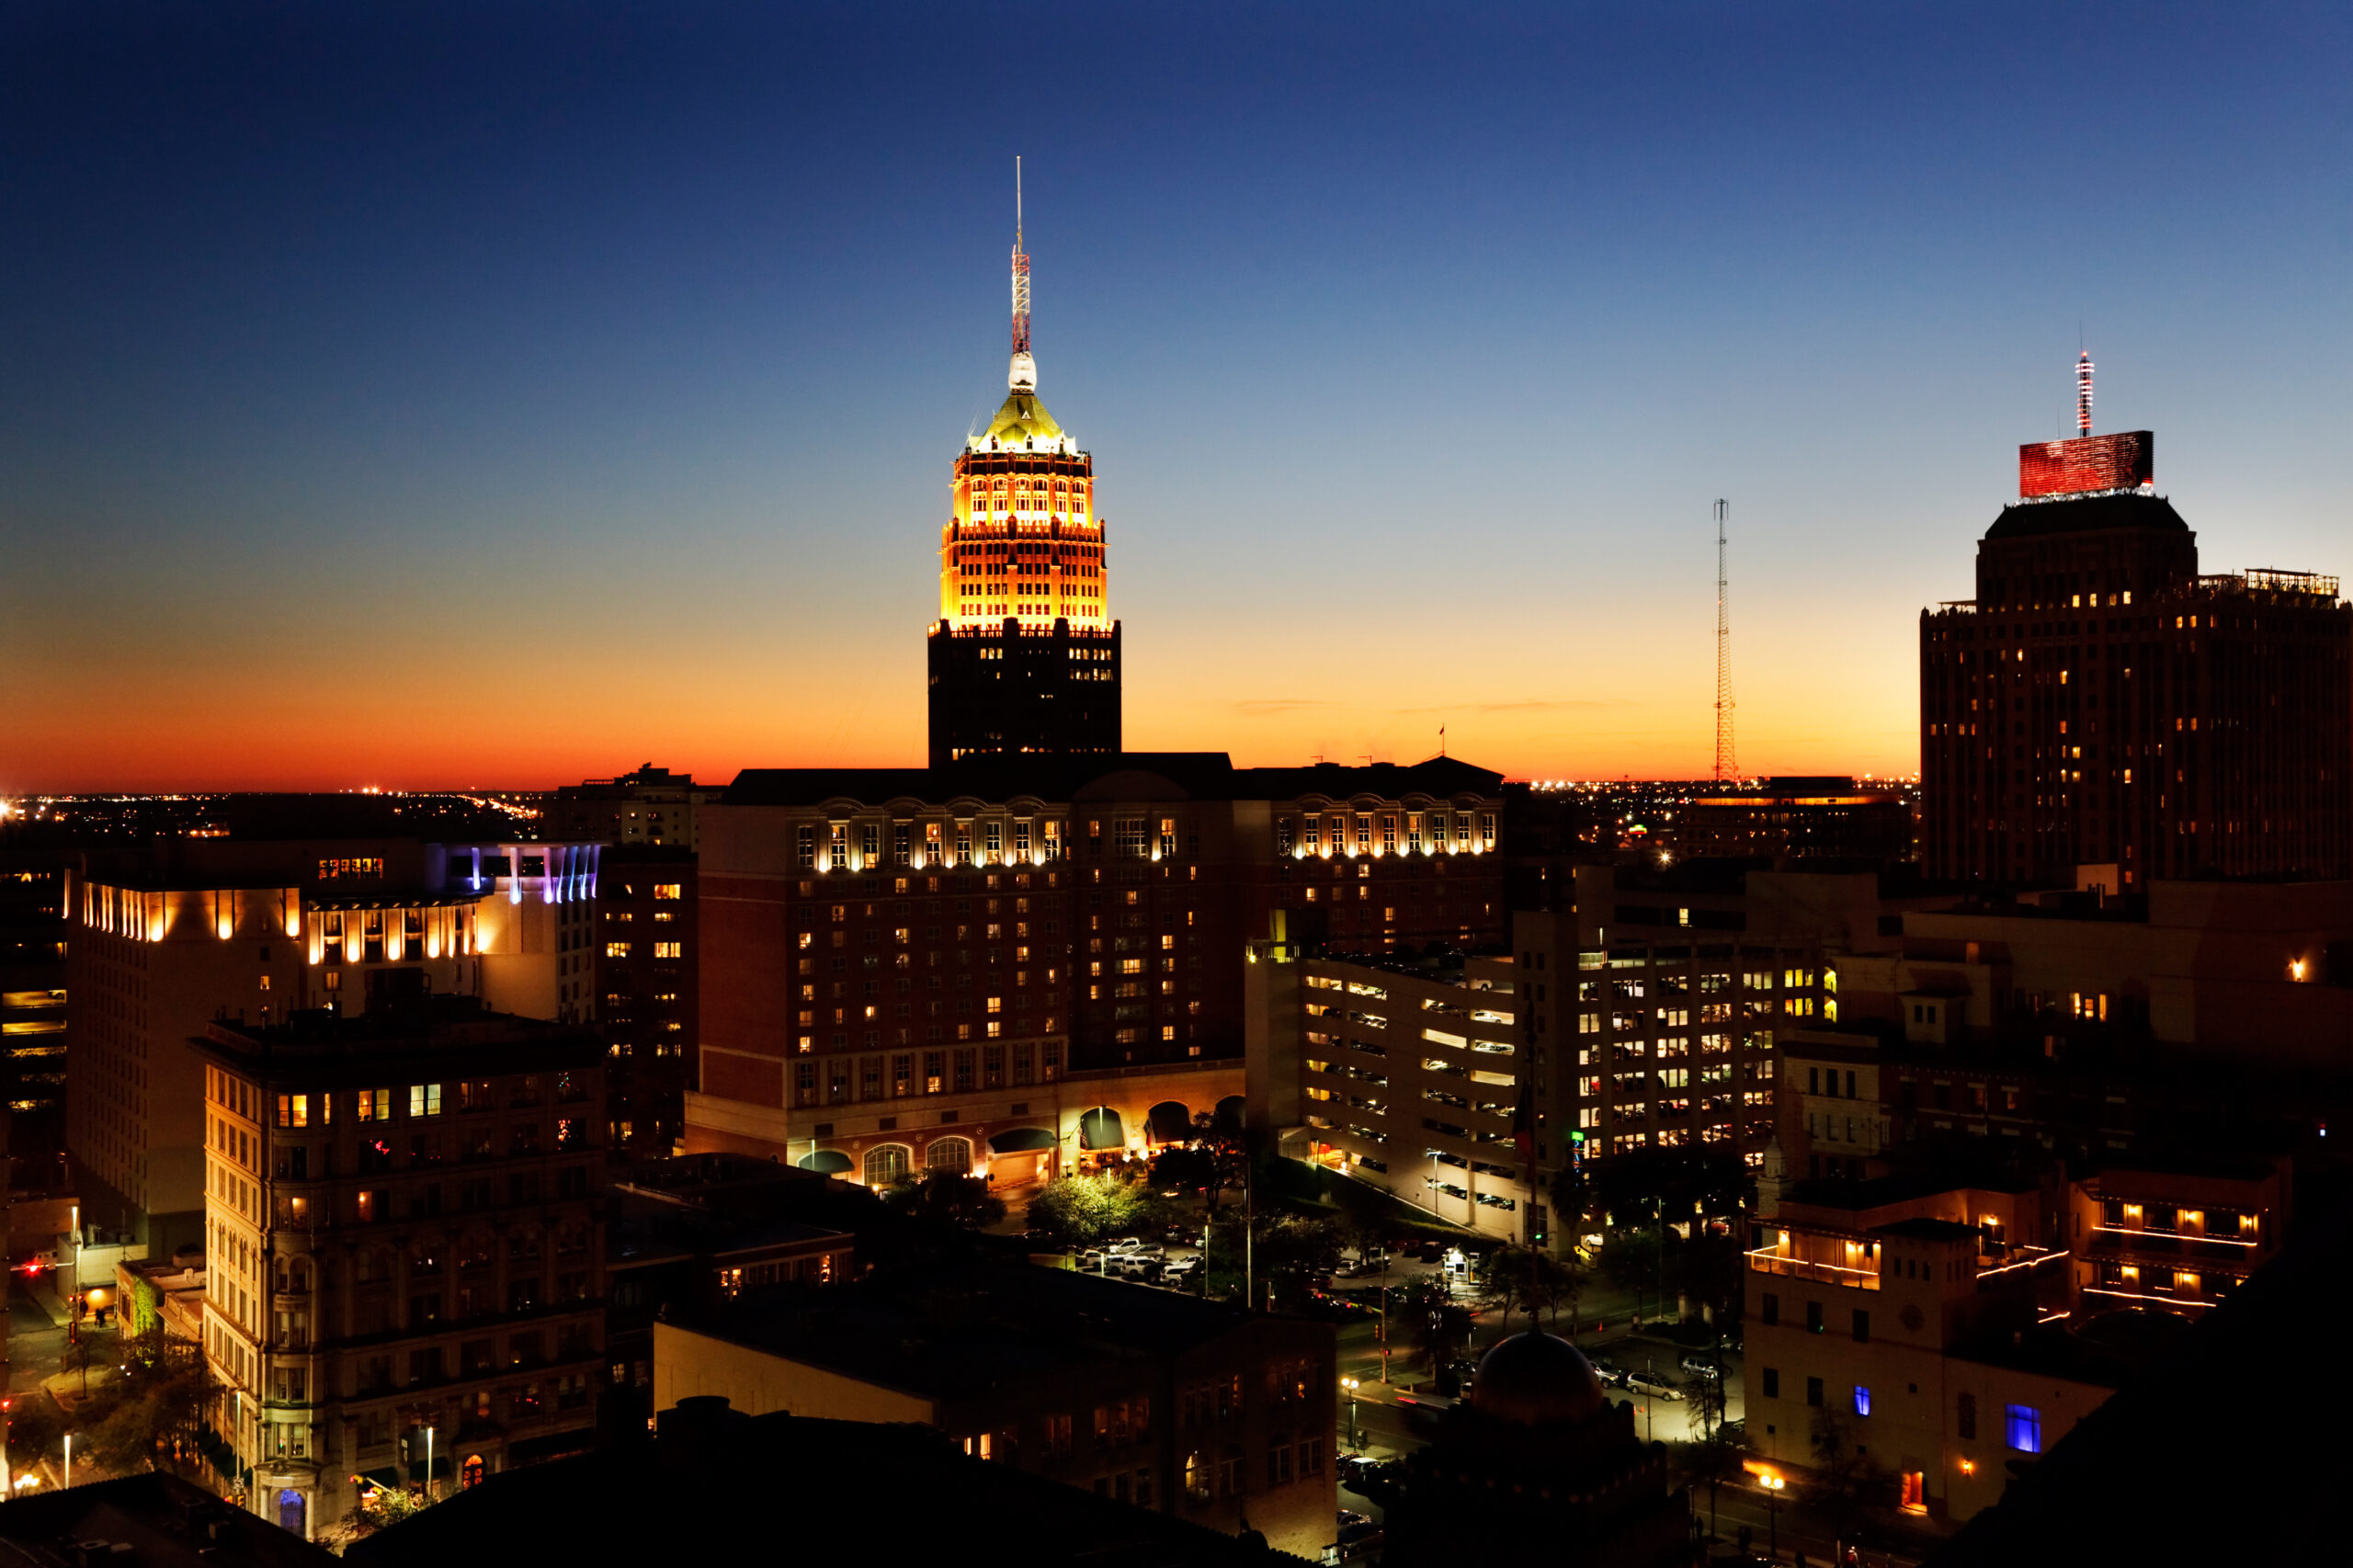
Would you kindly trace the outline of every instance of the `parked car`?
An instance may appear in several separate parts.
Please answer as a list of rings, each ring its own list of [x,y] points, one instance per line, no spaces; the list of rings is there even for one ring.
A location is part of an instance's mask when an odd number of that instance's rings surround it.
[[[1630,1374],[1625,1384],[1632,1392],[1665,1401],[1678,1401],[1684,1398],[1680,1389],[1663,1375],[1649,1371]]]
[[[1074,1267],[1081,1272],[1102,1272],[1109,1256],[1103,1248],[1089,1248],[1077,1255]]]
[[[1202,1259],[1197,1255],[1167,1260],[1164,1271],[1165,1277],[1172,1281],[1188,1280],[1199,1274],[1202,1267]]]
[[[1131,1253],[1113,1256],[1108,1259],[1107,1272],[1112,1276],[1131,1279],[1154,1279],[1161,1274],[1164,1266],[1159,1258]]]
[[[1338,1540],[1324,1548],[1322,1561],[1326,1568],[1336,1568],[1339,1564],[1362,1559],[1378,1551],[1385,1539],[1385,1531],[1381,1526],[1368,1520],[1341,1528]]]
[[[1602,1356],[1592,1356],[1588,1360],[1600,1381],[1606,1386],[1624,1386],[1627,1381],[1627,1372],[1615,1362]]]
[[[1137,1255],[1154,1256],[1165,1255],[1165,1248],[1158,1243],[1150,1242],[1139,1237],[1128,1236],[1115,1239],[1108,1244],[1107,1251],[1115,1256]]]
[[[1680,1366],[1686,1371],[1713,1381],[1722,1376],[1722,1368],[1713,1358],[1696,1352],[1686,1354],[1681,1359]]]

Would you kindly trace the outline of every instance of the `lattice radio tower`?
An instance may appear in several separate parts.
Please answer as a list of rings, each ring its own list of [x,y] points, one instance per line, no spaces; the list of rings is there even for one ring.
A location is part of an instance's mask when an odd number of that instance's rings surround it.
[[[1017,154],[1017,234],[1011,260],[1012,277],[1012,352],[1024,355],[1030,351],[1030,313],[1029,259],[1023,249],[1021,177],[1021,158]]]
[[[1733,701],[1727,595],[1726,540],[1728,501],[1719,498],[1715,503],[1718,540],[1717,622],[1716,629],[1717,671],[1714,779],[1721,784],[1738,779],[1734,748]]]

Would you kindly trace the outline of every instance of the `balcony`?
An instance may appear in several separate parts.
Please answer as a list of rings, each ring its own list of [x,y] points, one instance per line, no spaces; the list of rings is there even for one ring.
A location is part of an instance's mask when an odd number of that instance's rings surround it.
[[[1837,1265],[1783,1254],[1770,1247],[1750,1251],[1745,1255],[1752,1271],[1809,1279],[1839,1287],[1872,1290],[1881,1289],[1880,1274],[1876,1267],[1866,1268]]]

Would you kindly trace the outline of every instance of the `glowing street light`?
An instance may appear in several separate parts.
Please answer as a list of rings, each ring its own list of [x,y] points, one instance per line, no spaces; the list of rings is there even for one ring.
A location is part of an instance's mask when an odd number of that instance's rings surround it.
[[[1343,1376],[1340,1381],[1342,1385],[1348,1392],[1349,1405],[1349,1444],[1352,1449],[1360,1448],[1357,1415],[1357,1392],[1359,1386],[1359,1380],[1352,1376]]]

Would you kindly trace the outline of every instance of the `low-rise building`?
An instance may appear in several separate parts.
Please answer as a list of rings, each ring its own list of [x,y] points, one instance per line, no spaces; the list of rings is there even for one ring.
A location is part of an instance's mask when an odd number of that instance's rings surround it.
[[[1744,1370],[1748,1435],[1760,1466],[1816,1468],[1847,1449],[1886,1487],[1881,1502],[1956,1524],[1997,1501],[2018,1466],[2040,1456],[2269,1256],[2287,1217],[2285,1163],[2199,1160],[2145,1168],[2120,1165],[2070,1183],[2047,1161],[2041,1179],[1981,1176],[1972,1185],[1890,1177],[1788,1182],[1772,1150],[1747,1250]]]
[[[662,1412],[701,1395],[723,1395],[736,1410],[865,1422],[916,1422],[941,1429],[971,1453],[1113,1499],[1231,1533],[1256,1529],[1279,1550],[1312,1556],[1332,1539],[1336,1505],[1334,1331],[1330,1325],[1260,1313],[1120,1281],[1013,1262],[915,1268],[842,1288],[817,1308],[778,1312],[746,1304],[730,1312],[694,1314],[655,1325],[655,1403]]]

